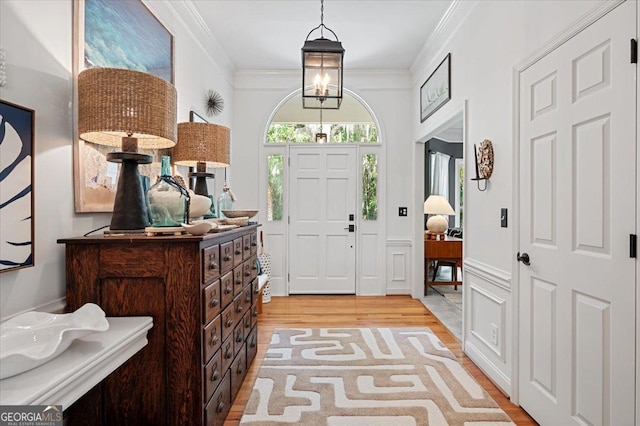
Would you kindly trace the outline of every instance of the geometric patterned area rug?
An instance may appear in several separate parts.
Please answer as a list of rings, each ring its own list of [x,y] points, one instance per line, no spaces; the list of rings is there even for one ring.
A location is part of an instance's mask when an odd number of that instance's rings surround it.
[[[352,328],[278,329],[274,333],[256,380],[240,424],[255,426],[298,424],[303,425],[353,426],[458,425],[513,425],[508,416],[468,373],[439,339],[427,328]]]

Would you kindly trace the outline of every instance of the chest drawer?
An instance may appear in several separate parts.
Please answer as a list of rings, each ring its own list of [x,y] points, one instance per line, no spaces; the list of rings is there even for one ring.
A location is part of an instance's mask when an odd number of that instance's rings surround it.
[[[208,283],[220,275],[220,260],[219,258],[220,254],[218,245],[214,245],[203,250],[203,271],[204,283]]]
[[[258,337],[257,332],[257,327],[254,327],[248,336],[246,342],[247,346],[246,350],[247,354],[247,366],[249,366],[255,357],[257,352]]]
[[[246,286],[241,296],[241,298],[243,306],[243,312],[249,312],[250,309],[252,304],[252,299],[253,287],[251,286]]]
[[[243,277],[244,285],[249,285],[253,279],[257,277],[257,271],[256,256],[252,256],[247,260],[243,264],[243,270],[244,268]]]
[[[221,351],[218,350],[211,360],[204,368],[204,373],[203,377],[204,383],[204,401],[208,401],[211,396],[216,388],[222,380],[224,371],[222,370],[222,366]]]
[[[252,255],[256,255],[257,253],[257,248],[258,244],[257,237],[257,233],[253,232],[255,233],[250,234],[250,254]]]
[[[203,294],[202,296],[203,306],[203,323],[208,324],[215,316],[219,314],[221,307],[220,280],[217,280],[202,290]]]
[[[233,241],[233,248],[234,260],[233,267],[237,266],[241,264],[243,259],[243,240],[242,238],[238,238],[234,240]]]
[[[244,260],[248,259],[251,255],[251,237],[250,235],[247,235],[243,236],[243,258]]]
[[[230,379],[231,375],[229,371],[224,377],[217,390],[205,408],[205,425],[222,426],[229,411],[231,406],[231,394]]]
[[[231,375],[231,395],[232,401],[239,391],[246,374],[246,350],[244,344],[238,354],[234,360],[229,371]]]
[[[242,264],[236,267],[235,267],[233,271],[234,275],[234,295],[236,295],[240,294],[244,286],[244,276],[243,278],[244,271],[243,266]]]
[[[220,245],[221,273],[229,271],[233,268],[234,258],[233,242],[231,241]]]
[[[226,372],[229,368],[233,360],[234,356],[234,348],[233,335],[231,334],[223,343],[221,347],[222,369]]]
[[[226,340],[227,337],[231,335],[236,323],[236,319],[234,303],[230,303],[224,310],[221,315],[222,325],[222,340]]]
[[[221,309],[228,305],[233,299],[234,295],[233,272],[229,272],[223,276],[220,281],[221,283]]]
[[[218,316],[203,328],[202,344],[203,350],[203,359],[207,362],[220,347],[222,341],[221,326],[221,318],[222,317]]]
[[[245,336],[244,329],[244,322],[241,320],[237,325],[233,332],[234,348],[234,356],[239,352],[242,347],[244,343]]]

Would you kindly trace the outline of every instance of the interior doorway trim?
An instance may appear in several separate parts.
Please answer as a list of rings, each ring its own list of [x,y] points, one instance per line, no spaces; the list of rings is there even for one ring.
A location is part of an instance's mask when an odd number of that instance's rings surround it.
[[[467,134],[466,129],[468,102],[466,99],[456,103],[446,110],[446,114],[436,114],[430,118],[431,124],[424,135],[417,140],[414,147],[414,192],[413,209],[416,213],[413,224],[412,239],[414,248],[413,253],[413,279],[412,298],[423,299],[424,285],[422,279],[417,278],[423,276],[424,248],[423,234],[424,230],[423,200],[424,188],[424,144],[430,139],[456,122],[462,115],[463,130],[462,135],[463,148],[463,160],[466,164],[466,154]],[[468,211],[466,183],[464,185],[463,207]],[[463,308],[463,327],[462,334],[464,343],[465,337],[465,321]],[[463,230],[465,227],[467,213],[463,217]],[[464,258],[464,243],[463,245],[463,260]]]

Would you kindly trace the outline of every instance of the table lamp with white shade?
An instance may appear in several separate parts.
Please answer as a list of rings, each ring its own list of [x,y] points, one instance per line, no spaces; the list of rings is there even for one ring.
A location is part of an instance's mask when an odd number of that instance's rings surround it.
[[[445,197],[440,195],[430,195],[424,203],[424,213],[432,215],[427,221],[426,225],[429,234],[444,234],[448,227],[448,219],[444,215],[455,215],[455,212]]]

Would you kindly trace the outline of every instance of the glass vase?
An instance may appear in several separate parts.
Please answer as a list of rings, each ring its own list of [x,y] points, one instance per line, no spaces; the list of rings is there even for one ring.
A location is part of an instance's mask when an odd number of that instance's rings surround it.
[[[170,156],[163,156],[162,161],[161,174],[156,184],[151,187],[147,193],[149,202],[150,209],[151,225],[154,227],[180,227],[182,223],[187,223],[186,212],[187,208],[188,192],[179,184],[174,179],[171,175]]]

